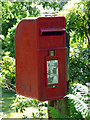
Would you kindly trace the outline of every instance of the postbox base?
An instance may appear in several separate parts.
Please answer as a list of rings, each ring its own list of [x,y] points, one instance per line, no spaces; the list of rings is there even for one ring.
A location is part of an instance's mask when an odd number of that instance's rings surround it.
[[[47,101],[52,100],[56,100],[64,98],[64,96],[61,96],[52,98],[42,99],[37,99],[40,101]]]

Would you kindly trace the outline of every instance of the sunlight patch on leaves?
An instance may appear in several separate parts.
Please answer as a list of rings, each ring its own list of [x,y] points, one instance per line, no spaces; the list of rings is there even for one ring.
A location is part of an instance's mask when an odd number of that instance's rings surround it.
[[[83,117],[84,118],[88,116],[88,103],[87,105],[88,99],[88,87],[85,85],[84,85],[77,83],[78,84],[74,84],[72,88],[72,94],[69,94],[65,96],[68,97],[70,99],[72,99],[72,103],[74,104],[74,108],[75,107],[77,112],[81,112],[81,113]]]

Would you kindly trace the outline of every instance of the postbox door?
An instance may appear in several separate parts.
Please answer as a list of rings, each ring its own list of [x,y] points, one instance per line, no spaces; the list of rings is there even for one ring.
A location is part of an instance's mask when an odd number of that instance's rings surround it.
[[[66,48],[56,48],[58,49],[48,50],[40,50],[39,53],[40,56],[39,61],[40,68],[39,69],[39,77],[40,75],[39,80],[40,81],[39,84],[40,82],[39,87],[40,88],[39,91],[40,99],[38,100],[51,100],[58,99],[64,97],[66,90]]]

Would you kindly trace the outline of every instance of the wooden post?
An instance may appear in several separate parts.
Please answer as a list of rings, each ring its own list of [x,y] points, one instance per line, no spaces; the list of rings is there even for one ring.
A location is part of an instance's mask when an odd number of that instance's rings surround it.
[[[54,107],[61,115],[69,116],[69,112],[68,99],[66,98],[57,100],[48,101],[48,106]],[[69,82],[69,44],[70,38],[69,33],[66,33],[66,47],[67,45],[66,54],[66,65],[67,79],[67,90],[68,92]],[[48,112],[48,118],[51,118],[49,113],[49,109]]]

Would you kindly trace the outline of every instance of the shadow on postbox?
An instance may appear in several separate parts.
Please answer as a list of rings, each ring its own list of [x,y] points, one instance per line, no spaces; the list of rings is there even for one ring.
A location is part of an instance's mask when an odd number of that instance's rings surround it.
[[[35,99],[39,100],[40,101],[50,100],[54,100],[62,98],[65,96],[66,88],[66,34],[65,21],[65,17],[37,17],[39,18],[22,19],[18,25],[16,29],[15,36],[15,47],[16,67],[16,90],[18,94]]]

